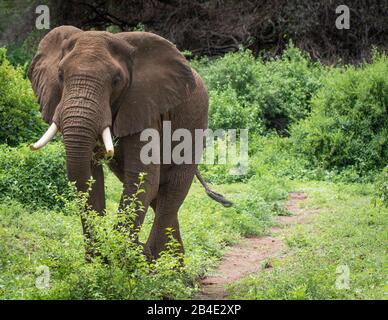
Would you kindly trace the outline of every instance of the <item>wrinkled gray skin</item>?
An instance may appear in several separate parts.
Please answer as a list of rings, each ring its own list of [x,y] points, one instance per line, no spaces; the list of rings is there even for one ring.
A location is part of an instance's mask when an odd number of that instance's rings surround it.
[[[145,249],[149,256],[156,258],[163,249],[167,241],[165,228],[174,228],[173,236],[179,241],[183,253],[183,245],[180,233],[177,213],[188,192],[197,169],[196,164],[170,165],[144,165],[140,160],[140,150],[146,142],[141,142],[139,138],[141,130],[148,128],[161,130],[162,120],[171,120],[173,129],[186,128],[194,134],[194,129],[207,129],[208,109],[208,98],[207,91],[199,75],[190,67],[185,59],[172,43],[154,34],[143,32],[131,32],[115,34],[93,31],[86,32],[70,26],[63,26],[52,30],[42,39],[29,71],[29,76],[41,107],[42,116],[47,123],[54,122],[62,133],[66,152],[68,178],[76,183],[77,189],[83,191],[87,190],[87,182],[91,176],[95,181],[90,196],[89,202],[96,211],[102,214],[105,208],[104,178],[102,166],[92,161],[92,153],[97,150],[97,142],[101,140],[101,134],[104,128],[108,127],[112,128],[114,136],[118,138],[114,157],[108,165],[123,184],[122,199],[132,194],[135,190],[134,183],[138,181],[139,172],[147,173],[144,186],[145,192],[140,196],[144,209],[135,219],[135,226],[142,225],[148,206],[152,207],[155,213],[155,219]],[[83,220],[84,233],[90,237],[87,221]],[[94,256],[93,248],[88,248],[87,255]],[[125,205],[122,200],[120,206]]]

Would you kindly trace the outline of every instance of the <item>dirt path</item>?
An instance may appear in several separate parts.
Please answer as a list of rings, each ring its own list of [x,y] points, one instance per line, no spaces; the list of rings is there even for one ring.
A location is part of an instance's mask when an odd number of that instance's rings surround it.
[[[198,299],[213,299],[218,300],[227,298],[224,286],[245,277],[251,273],[255,273],[261,268],[264,261],[271,257],[279,257],[284,253],[285,245],[281,238],[290,231],[293,225],[309,223],[317,210],[307,209],[301,209],[298,204],[308,197],[304,192],[290,192],[287,204],[287,209],[293,214],[290,216],[280,216],[276,217],[279,226],[271,228],[271,236],[246,238],[236,245],[232,246],[225,254],[217,270],[213,273],[200,281],[201,287],[201,292]]]

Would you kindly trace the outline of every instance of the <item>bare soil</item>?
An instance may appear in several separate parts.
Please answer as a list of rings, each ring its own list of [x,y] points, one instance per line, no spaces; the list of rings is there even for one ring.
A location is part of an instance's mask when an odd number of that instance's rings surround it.
[[[234,246],[231,246],[225,254],[217,270],[200,281],[201,288],[201,292],[197,299],[210,299],[219,300],[226,299],[225,285],[226,285],[241,279],[252,273],[255,273],[262,269],[271,268],[268,264],[268,259],[272,257],[281,257],[285,252],[286,247],[282,239],[295,225],[309,223],[318,211],[317,209],[312,209],[300,208],[300,202],[306,199],[307,195],[303,192],[290,192],[288,201],[286,206],[288,210],[292,215],[288,216],[281,216],[275,217],[279,225],[271,228],[271,235],[267,236],[246,238]]]

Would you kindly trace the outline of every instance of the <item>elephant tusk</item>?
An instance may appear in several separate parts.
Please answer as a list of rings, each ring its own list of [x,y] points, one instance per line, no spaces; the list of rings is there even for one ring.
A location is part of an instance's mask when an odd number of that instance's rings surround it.
[[[30,149],[34,151],[35,151],[41,148],[47,144],[48,142],[52,140],[56,133],[57,133],[58,129],[55,123],[52,123],[51,125],[41,138],[36,142],[30,145]]]
[[[113,142],[111,134],[110,129],[111,128],[107,127],[103,130],[102,135],[102,137],[104,145],[106,149],[106,153],[108,157],[113,157],[114,153],[114,149]]]

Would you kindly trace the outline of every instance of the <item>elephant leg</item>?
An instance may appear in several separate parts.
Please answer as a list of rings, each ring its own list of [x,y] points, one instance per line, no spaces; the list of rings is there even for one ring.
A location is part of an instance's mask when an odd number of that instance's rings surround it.
[[[106,206],[105,199],[105,194],[104,177],[103,166],[100,164],[92,164],[91,167],[92,176],[95,181],[93,184],[90,194],[89,199],[89,203],[95,211],[101,215],[105,214],[104,213],[105,207]]]
[[[104,177],[103,169],[102,165],[91,163],[91,169],[92,175],[94,182],[88,198],[88,203],[91,207],[94,210],[100,215],[104,215],[105,205],[105,200]],[[81,220],[85,242],[86,259],[90,261],[94,257],[99,256],[99,254],[95,248],[93,237],[93,232],[92,228],[88,222],[87,212],[83,212],[81,215]]]
[[[132,231],[140,229],[144,221],[147,210],[150,202],[145,192],[138,195],[136,200],[141,202],[141,206],[138,202],[135,208],[136,212],[135,216],[131,219],[128,220],[128,224],[133,224],[133,228]],[[124,189],[121,196],[119,207],[119,211],[124,211],[133,194],[135,193],[137,188],[132,184],[124,184]],[[134,180],[134,182],[136,181],[138,180]]]
[[[155,198],[158,190],[159,184],[160,164],[144,164],[141,159],[141,151],[146,142],[140,140],[140,134],[135,134],[135,135],[123,137],[119,142],[115,158],[115,162],[111,164],[111,168],[123,183],[123,190],[120,203],[119,210],[123,211],[133,195],[137,190],[137,186],[135,184],[139,183],[139,173],[145,173],[143,185],[141,187],[145,192],[139,194],[137,200],[141,202],[141,206],[136,202],[136,214],[133,219],[129,219],[127,227],[129,227],[129,223],[134,225],[134,230],[139,229],[144,221],[145,215],[151,200]]]
[[[146,191],[137,195],[136,201],[140,201],[141,204],[136,203],[136,212],[135,216],[122,223],[117,226],[123,228],[128,231],[132,239],[137,243],[143,246],[143,253],[149,260],[152,256],[152,255],[148,247],[144,244],[139,242],[138,235],[141,227],[143,223],[149,206],[151,202],[152,197],[155,197],[157,190],[154,185],[151,185],[147,179],[147,174],[142,188]],[[121,198],[120,202],[119,211],[124,210],[126,206],[130,200],[132,196],[136,192],[137,188],[133,183],[138,183],[138,177],[136,174],[133,178],[124,183],[124,189]],[[158,182],[158,180],[154,182]]]
[[[156,202],[152,205],[155,206],[155,218],[146,246],[151,252],[154,259],[158,258],[164,249],[166,244],[169,240],[166,231],[167,228],[171,228],[173,237],[178,241],[179,245],[178,251],[184,254],[184,248],[180,232],[178,218],[178,212],[181,205],[186,197],[191,185],[195,172],[196,165],[186,165],[173,168],[166,183],[160,186],[156,200]]]

